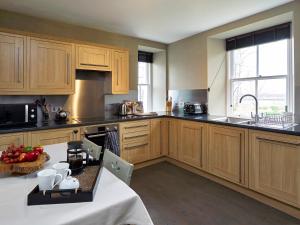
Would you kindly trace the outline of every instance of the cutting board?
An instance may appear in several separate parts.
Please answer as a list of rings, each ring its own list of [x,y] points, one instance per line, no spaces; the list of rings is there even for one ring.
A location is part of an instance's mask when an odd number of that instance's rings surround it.
[[[45,152],[43,152],[43,153],[39,155],[37,160],[33,162],[29,162],[15,163],[7,164],[1,161],[0,162],[0,174],[3,173],[10,173],[27,174],[32,173],[40,169],[41,169],[45,162],[49,160],[50,158],[50,156]]]

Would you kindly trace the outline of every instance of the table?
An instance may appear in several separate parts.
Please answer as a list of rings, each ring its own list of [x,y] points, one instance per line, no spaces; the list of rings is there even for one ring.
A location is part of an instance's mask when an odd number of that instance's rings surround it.
[[[106,169],[102,168],[100,175],[100,180],[98,185],[98,189],[95,195],[93,202],[78,203],[46,205],[27,206],[27,195],[37,184],[36,173],[30,175],[15,177],[2,176],[0,179],[0,224],[3,225],[90,225],[118,225],[125,224],[148,225],[154,225],[141,199],[132,189]],[[45,146],[45,151],[50,155],[51,159],[46,163],[45,167],[49,167],[59,161],[66,160],[66,152],[67,144],[58,144]]]

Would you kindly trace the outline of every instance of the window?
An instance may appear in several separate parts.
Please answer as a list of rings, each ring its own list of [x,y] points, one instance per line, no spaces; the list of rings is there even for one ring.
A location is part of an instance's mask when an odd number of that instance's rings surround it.
[[[259,113],[280,113],[286,111],[293,112],[293,82],[291,68],[291,43],[290,39],[282,39],[284,40],[275,41],[253,46],[236,49],[228,51],[228,75],[229,80],[228,85],[228,95],[230,106],[227,113],[233,116],[250,117],[250,113],[255,111],[255,106],[253,98],[247,98],[243,99],[243,103],[239,103],[240,98],[245,94],[252,94],[258,98]]]
[[[139,62],[138,65],[138,100],[143,102],[144,110],[146,112],[150,112],[152,109],[152,92],[151,94],[152,88],[152,83],[151,74],[152,64],[147,62]]]

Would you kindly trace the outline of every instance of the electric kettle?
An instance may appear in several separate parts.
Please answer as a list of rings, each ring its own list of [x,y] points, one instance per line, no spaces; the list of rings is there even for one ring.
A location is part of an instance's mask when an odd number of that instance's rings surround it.
[[[119,115],[124,116],[128,115],[127,114],[127,106],[124,102],[123,104],[120,104],[119,109]]]

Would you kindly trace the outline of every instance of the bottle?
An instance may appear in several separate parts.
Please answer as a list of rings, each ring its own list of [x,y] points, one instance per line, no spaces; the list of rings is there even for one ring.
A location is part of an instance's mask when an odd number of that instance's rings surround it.
[[[169,100],[167,100],[166,105],[166,111],[168,112],[172,112],[172,97],[169,97]]]

